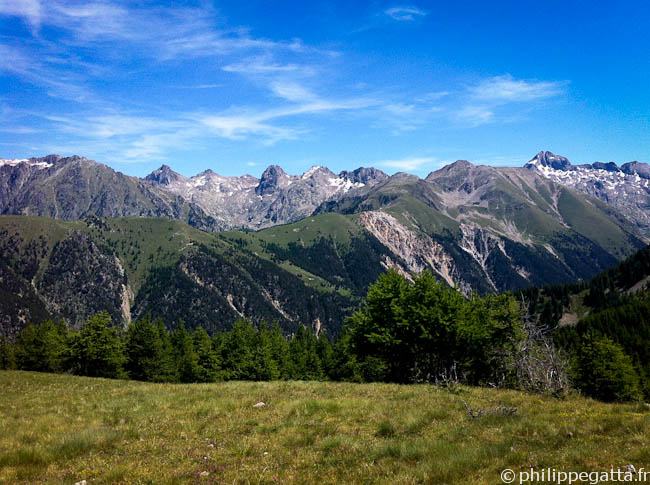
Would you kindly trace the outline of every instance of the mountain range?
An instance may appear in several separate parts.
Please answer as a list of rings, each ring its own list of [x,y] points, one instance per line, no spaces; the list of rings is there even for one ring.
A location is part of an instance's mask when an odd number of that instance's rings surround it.
[[[390,177],[374,167],[336,174],[318,165],[301,175],[289,175],[273,164],[261,176],[223,177],[209,170],[187,178],[164,166],[142,179],[121,174],[102,164],[84,158],[51,156],[21,160],[0,160],[0,236],[0,322],[2,333],[13,335],[28,321],[61,316],[74,326],[96,311],[107,310],[120,325],[146,313],[162,317],[170,327],[181,317],[191,326],[201,325],[210,330],[228,328],[237,317],[279,322],[289,333],[299,322],[334,333],[371,283],[384,269],[392,267],[406,275],[426,269],[465,293],[482,293],[589,279],[644,246],[648,241],[639,208],[625,212],[623,204],[632,199],[605,194],[625,184],[648,182],[646,164],[626,164],[615,172],[596,165],[573,168],[566,159],[543,151],[523,167],[490,167],[458,161],[421,178],[401,172]],[[616,173],[620,183],[611,187],[602,180],[601,172]],[[603,185],[599,192],[590,193],[589,177]],[[555,172],[580,174],[575,177],[555,176]]]
[[[592,164],[572,165],[567,158],[546,151],[538,153],[525,167],[538,172],[544,176],[556,182],[597,198],[615,207],[647,237],[650,236],[650,165],[636,161],[625,163],[619,167],[615,162],[596,162]]]

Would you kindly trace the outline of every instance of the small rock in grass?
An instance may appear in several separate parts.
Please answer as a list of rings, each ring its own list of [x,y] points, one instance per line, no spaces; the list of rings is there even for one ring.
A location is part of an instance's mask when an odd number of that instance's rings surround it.
[[[204,477],[209,475],[209,472],[207,471],[202,471],[200,474],[201,477]]]
[[[266,405],[264,402],[258,402],[252,407],[262,407]]]
[[[210,443],[208,446],[211,448],[214,448],[214,444]]]
[[[87,485],[87,481],[85,479],[75,483],[75,485]]]
[[[264,456],[269,455],[269,454],[270,453],[265,451],[263,454]]]
[[[629,464],[627,465],[622,467],[619,469],[625,473],[631,473],[632,475],[636,474],[636,470],[634,466],[635,465]]]

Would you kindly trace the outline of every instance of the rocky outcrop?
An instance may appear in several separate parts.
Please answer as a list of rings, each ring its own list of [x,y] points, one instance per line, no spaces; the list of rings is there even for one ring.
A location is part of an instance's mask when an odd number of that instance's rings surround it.
[[[447,253],[442,245],[424,235],[418,235],[399,222],[394,216],[380,211],[370,211],[359,214],[359,223],[379,240],[383,244],[406,263],[406,269],[412,273],[418,273],[426,269],[430,269],[451,286],[456,286],[457,282],[462,283],[455,272],[453,258]]]
[[[124,301],[128,283],[120,263],[108,249],[99,247],[86,233],[73,231],[69,236],[54,246],[47,267],[37,285],[37,289],[50,313],[65,318],[73,327],[77,327],[95,313],[107,311],[111,314],[113,322],[126,324],[131,313],[125,314]]]

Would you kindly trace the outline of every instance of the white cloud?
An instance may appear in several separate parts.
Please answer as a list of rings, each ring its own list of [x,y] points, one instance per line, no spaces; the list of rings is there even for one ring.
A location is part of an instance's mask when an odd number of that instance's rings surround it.
[[[285,63],[273,62],[268,55],[266,56],[257,56],[246,58],[241,61],[227,65],[222,68],[225,71],[251,75],[258,74],[271,74],[294,73],[300,72],[304,74],[312,74],[313,70],[310,66],[306,66],[293,63]]]
[[[223,114],[202,116],[197,120],[210,130],[214,135],[231,140],[241,140],[253,135],[261,138],[267,143],[274,143],[281,140],[289,140],[297,138],[301,130],[273,125],[266,121],[275,118],[270,114],[261,113],[259,114],[251,114],[231,115]]]
[[[276,96],[291,102],[313,102],[317,97],[308,89],[299,83],[290,81],[289,82],[283,81],[274,81],[270,87],[272,93]]]
[[[464,103],[460,103],[460,107],[451,111],[453,119],[463,125],[474,127],[490,123],[500,122],[502,123],[519,121],[525,118],[526,111],[535,106],[535,102],[555,97],[561,95],[568,82],[564,81],[560,82],[516,79],[507,73],[506,75],[487,78],[467,88]]]
[[[417,7],[413,6],[400,6],[398,7],[392,7],[385,10],[384,13],[393,19],[397,21],[413,21],[417,17],[422,17],[428,15],[428,12]]]
[[[53,0],[41,3],[37,0],[0,0],[0,14],[23,17],[36,31],[42,25],[54,26],[70,33],[60,41],[66,45],[83,45],[104,43],[115,48],[115,42],[130,43],[129,55],[165,59],[213,56],[253,50],[266,51],[282,50],[295,52],[308,50],[298,38],[287,41],[275,41],[251,36],[247,30],[242,28],[226,28],[220,24],[218,12],[209,7],[144,7],[134,3],[114,1],[93,1],[89,2]]]
[[[436,158],[432,157],[413,157],[411,158],[407,158],[391,160],[381,160],[373,163],[373,165],[376,165],[404,170],[413,171],[422,169],[424,166],[432,164],[436,162]]]
[[[523,102],[543,99],[556,96],[562,93],[567,82],[533,81],[519,80],[515,79],[510,75],[506,75],[489,78],[468,89],[471,97],[477,100],[495,103]]]
[[[20,46],[0,44],[0,71],[8,72],[36,85],[43,87],[49,96],[80,102],[88,102],[92,95],[83,85],[83,80],[72,72],[68,71],[62,72],[51,67],[37,56],[33,56]]]
[[[327,99],[318,96],[310,90],[294,83],[286,84],[277,83],[272,86],[272,90],[275,95],[292,103],[288,105],[273,109],[260,110],[246,109],[232,109],[214,114],[200,115],[194,118],[207,127],[216,135],[228,139],[239,140],[252,136],[259,136],[267,143],[274,143],[280,140],[291,140],[308,131],[303,128],[277,124],[282,119],[296,117],[302,115],[311,115],[335,111],[354,110],[374,105],[376,101],[368,99]]]
[[[0,15],[14,16],[21,17],[28,23],[35,33],[40,27],[42,19],[41,5],[39,0],[2,0],[0,3]]]
[[[454,118],[464,124],[474,127],[492,122],[495,118],[495,114],[489,107],[481,105],[466,105],[459,109],[454,114]]]
[[[214,84],[202,84],[191,86],[179,86],[180,88],[185,89],[213,89],[223,87],[226,85],[222,84],[216,84],[212,83]]]

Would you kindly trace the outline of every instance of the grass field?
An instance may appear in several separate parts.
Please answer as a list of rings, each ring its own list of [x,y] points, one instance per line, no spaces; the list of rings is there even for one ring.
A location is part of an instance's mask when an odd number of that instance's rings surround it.
[[[646,404],[609,405],[575,396],[562,400],[517,392],[474,388],[442,389],[426,385],[401,386],[397,385],[299,382],[235,382],[185,385],[153,384],[23,372],[0,372],[0,483],[74,483],[83,479],[90,483],[287,483],[500,484],[499,473],[504,468],[554,467],[565,470],[607,470],[629,464],[650,469],[650,410]],[[485,414],[473,420],[463,402]],[[254,407],[259,400],[267,405]]]

